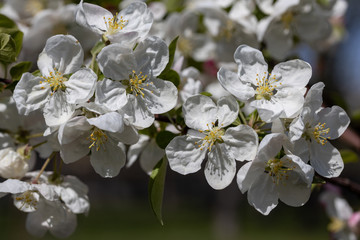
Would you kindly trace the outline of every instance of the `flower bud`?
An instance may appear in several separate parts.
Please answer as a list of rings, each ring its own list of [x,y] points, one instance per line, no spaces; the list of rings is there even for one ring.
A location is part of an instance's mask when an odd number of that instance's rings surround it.
[[[0,176],[4,178],[21,178],[25,175],[29,168],[29,166],[26,157],[23,156],[11,148],[6,148],[1,150],[0,151]]]

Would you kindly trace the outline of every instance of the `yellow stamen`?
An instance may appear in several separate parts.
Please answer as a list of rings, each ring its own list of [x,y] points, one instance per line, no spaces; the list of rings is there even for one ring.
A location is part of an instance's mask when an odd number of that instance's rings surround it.
[[[294,170],[296,167],[295,165],[291,166],[288,166],[291,164],[291,160],[287,159],[286,160],[280,159],[278,159],[274,158],[276,159],[271,159],[266,162],[265,171],[265,173],[267,173],[273,178],[273,182],[277,184],[279,184],[280,181],[286,180],[289,178],[288,171]]]
[[[143,83],[147,80],[148,76],[146,75],[142,75],[142,72],[141,72],[137,75],[135,71],[133,69],[132,73],[133,74],[129,76],[129,82],[130,92],[135,94],[135,96],[141,95],[143,98],[145,95],[143,92],[144,88],[142,87],[143,85],[148,86],[150,85],[148,84],[153,84],[153,82],[149,82]]]
[[[223,136],[225,132],[222,128],[218,127],[214,127],[216,123],[212,123],[211,129],[208,123],[207,126],[208,126],[208,130],[204,130],[206,131],[199,130],[199,132],[205,134],[206,136],[201,140],[202,144],[201,145],[196,142],[194,143],[201,149],[199,150],[203,150],[205,145],[210,144],[207,149],[210,151],[211,151],[213,145],[218,141],[223,141],[222,136]]]
[[[60,89],[63,91],[66,89],[65,83],[68,79],[62,75],[63,74],[59,72],[55,69],[54,68],[54,72],[50,71],[50,76],[46,77],[42,76],[42,78],[45,80],[39,82],[40,84],[47,83],[50,85],[52,92],[53,93]],[[44,86],[42,86],[41,89],[44,89]]]
[[[328,134],[330,130],[330,128],[328,128],[324,129],[326,124],[327,123],[318,123],[314,128],[312,132],[313,135],[315,139],[319,144],[323,145],[327,144],[325,143],[331,138],[329,137],[325,137],[324,135]]]
[[[123,16],[118,17],[118,13],[116,13],[115,17],[106,19],[107,18],[103,17],[104,20],[107,28],[105,35],[111,35],[116,33],[123,29],[126,25],[128,21],[123,19]]]
[[[90,135],[88,139],[92,142],[88,149],[92,149],[90,148],[95,147],[96,151],[99,151],[101,146],[108,140],[108,138],[107,136],[102,130],[95,127],[93,131]]]
[[[262,78],[259,77],[259,74],[257,74],[256,81],[257,88],[256,89],[256,94],[255,98],[258,100],[264,99],[269,101],[273,95],[274,93],[275,88],[277,88],[278,87],[277,82],[280,81],[276,79],[276,75],[271,76],[271,74],[266,72],[264,72],[264,74]],[[282,85],[281,81],[278,85]]]
[[[29,190],[21,194],[16,197],[15,198],[16,201],[20,201],[23,202],[20,208],[20,210],[24,207],[28,208],[32,208],[37,209],[38,200],[35,197],[32,191]]]

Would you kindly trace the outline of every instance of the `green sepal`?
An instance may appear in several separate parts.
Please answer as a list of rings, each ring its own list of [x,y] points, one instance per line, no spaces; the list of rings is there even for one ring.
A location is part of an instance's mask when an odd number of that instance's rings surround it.
[[[165,156],[164,158],[160,160],[156,166],[154,168],[150,176],[149,184],[148,188],[149,200],[151,208],[156,217],[162,226],[163,225],[162,212],[162,207],[164,191],[165,180],[167,167],[167,160]]]
[[[163,149],[165,149],[172,139],[177,136],[177,135],[169,131],[162,131],[158,133],[156,137],[156,142],[159,147]]]
[[[200,93],[200,94],[205,96],[212,97],[212,94],[208,92],[204,92],[206,91]]]

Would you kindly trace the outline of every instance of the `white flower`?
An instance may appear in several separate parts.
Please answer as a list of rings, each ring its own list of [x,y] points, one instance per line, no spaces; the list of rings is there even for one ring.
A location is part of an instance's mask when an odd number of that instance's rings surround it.
[[[172,82],[157,78],[167,65],[169,57],[168,49],[166,43],[157,37],[151,37],[139,43],[134,51],[130,48],[125,47],[120,44],[112,44],[102,49],[98,56],[98,63],[101,70],[105,76],[115,81],[106,80],[97,90],[96,97],[98,103],[110,106],[112,110],[118,110],[122,105],[124,111],[132,120],[131,124],[138,128],[145,128],[150,126],[154,121],[154,114],[159,114],[164,113],[172,109],[177,104],[177,89]]]
[[[76,161],[87,155],[91,150],[90,162],[96,172],[103,177],[113,177],[119,174],[120,170],[125,164],[125,155],[122,143],[128,144],[132,144],[136,143],[138,139],[138,135],[135,129],[124,124],[123,115],[116,112],[106,112],[100,107],[93,107],[86,110],[88,115],[93,117],[89,118],[82,116],[78,116],[73,118],[64,124],[60,126],[59,130],[58,139],[61,145],[60,148],[60,153],[62,158],[65,163],[71,163]]]
[[[257,109],[260,116],[263,121],[270,122],[279,117],[289,118],[294,116],[302,108],[304,101],[303,95],[306,89],[305,87],[310,79],[312,72],[309,64],[301,60],[292,60],[277,64],[270,74],[268,71],[268,66],[264,59],[262,53],[258,50],[245,45],[240,45],[235,52],[234,58],[238,66],[238,74],[221,67],[218,73],[218,79],[222,86],[229,92],[241,101],[248,103],[250,108]]]
[[[242,193],[248,192],[248,203],[264,215],[268,215],[272,209],[276,207],[278,203],[278,199],[290,206],[301,206],[307,202],[311,193],[311,185],[314,173],[313,168],[309,165],[305,164],[300,158],[294,155],[286,155],[280,158],[277,156],[281,149],[285,140],[285,136],[281,134],[269,134],[264,137],[259,146],[257,157],[251,162],[247,163],[241,167],[237,175],[237,183]]]
[[[143,170],[148,174],[150,175],[152,171],[158,162],[162,159],[165,154],[165,151],[158,146],[155,140],[156,139],[150,139],[150,137],[146,135],[140,135],[139,141],[135,144],[131,145],[128,150],[127,155],[128,161],[126,166],[128,167],[132,166],[134,162],[138,159],[139,159],[140,165]]]
[[[108,39],[112,43],[120,43],[124,46],[132,47],[136,41],[145,38],[151,27],[153,22],[153,17],[151,12],[143,2],[136,2],[132,3],[114,16],[111,12],[99,6],[93,4],[85,3],[81,0],[76,16],[77,23]]]
[[[67,35],[57,35],[49,38],[43,51],[39,56],[38,64],[42,77],[35,76],[30,73],[24,73],[15,88],[13,96],[20,114],[28,115],[31,112],[38,109],[43,109],[44,117],[47,125],[51,127],[59,125],[67,121],[73,114],[75,110],[75,104],[85,102],[93,95],[95,84],[97,77],[95,73],[90,69],[85,68],[79,69],[83,63],[83,51],[78,41],[73,36]],[[72,74],[69,78],[67,74]]]
[[[4,196],[9,193],[13,194],[14,202],[15,206],[20,210],[29,213],[26,220],[26,228],[30,234],[39,237],[44,236],[48,229],[55,237],[63,238],[69,236],[75,231],[76,225],[76,214],[85,213],[86,215],[90,207],[87,194],[88,190],[87,186],[73,176],[60,176],[55,184],[50,181],[53,175],[53,172],[43,172],[35,184],[34,181],[39,172],[31,172],[26,174],[27,181],[9,179],[0,184],[0,197]]]
[[[178,136],[173,139],[165,149],[168,160],[171,169],[182,174],[187,174],[196,172],[201,168],[201,164],[207,153],[208,159],[205,168],[205,176],[210,186],[216,189],[223,189],[231,183],[236,171],[236,165],[235,160],[242,161],[247,160],[251,160],[255,157],[258,143],[258,138],[256,132],[248,126],[241,125],[224,129],[237,119],[239,108],[237,101],[232,97],[225,97],[218,100],[216,105],[209,97],[201,95],[196,95],[189,97],[183,106],[183,110],[186,125],[191,128],[186,136]]]
[[[200,93],[203,87],[201,83],[198,79],[200,78],[200,73],[196,68],[192,67],[189,67],[181,71],[180,75],[183,86],[179,94],[182,102],[185,102],[188,97],[195,95]]]
[[[280,60],[286,57],[294,44],[293,37],[297,36],[300,40],[312,43],[316,41],[326,39],[331,33],[332,28],[328,20],[328,15],[321,11],[317,5],[316,1],[286,0],[278,0],[271,8],[271,15],[260,20],[258,27],[258,41],[265,41],[268,50],[271,56]],[[262,0],[263,4],[261,5],[268,5],[269,1],[267,0]]]
[[[29,169],[29,166],[26,158],[11,148],[0,149],[0,176],[4,178],[19,178],[19,179],[23,177]]]
[[[320,201],[325,207],[326,212],[331,221],[332,222],[328,225],[328,229],[332,234],[333,239],[340,240],[354,240],[358,239],[356,235],[358,229],[353,227],[354,220],[358,224],[358,212],[354,214],[353,210],[349,204],[336,190],[337,189],[331,190],[331,188],[320,195]]]
[[[301,141],[296,149],[309,149],[309,155],[303,160],[307,161],[310,160],[310,163],[314,168],[316,172],[325,177],[335,177],[339,176],[343,169],[344,165],[343,161],[339,152],[329,141],[340,137],[344,132],[350,123],[350,119],[344,110],[338,106],[334,106],[330,108],[321,108],[322,99],[321,95],[324,84],[320,82],[312,86],[306,98],[303,110],[301,112],[300,116],[292,122],[289,128],[289,132],[290,140],[293,142]]]

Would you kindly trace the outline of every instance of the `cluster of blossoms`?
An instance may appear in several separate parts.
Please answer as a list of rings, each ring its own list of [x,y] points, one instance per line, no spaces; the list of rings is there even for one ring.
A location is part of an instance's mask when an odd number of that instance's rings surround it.
[[[43,236],[47,230],[58,237],[67,237],[76,229],[76,214],[89,212],[89,204],[86,186],[74,176],[62,176],[56,164],[58,156],[66,165],[88,157],[95,172],[106,178],[116,177],[124,166],[129,167],[138,159],[145,172],[150,174],[161,159],[168,162],[171,169],[181,174],[194,173],[201,169],[202,163],[206,159],[204,168],[205,178],[211,187],[218,190],[223,189],[233,182],[235,176],[240,191],[247,194],[250,205],[266,216],[277,205],[279,200],[291,206],[302,206],[310,197],[314,174],[329,178],[340,176],[344,166],[340,153],[330,142],[343,134],[351,121],[341,107],[322,108],[323,83],[314,84],[307,92],[307,86],[312,74],[311,65],[301,60],[291,60],[275,65],[270,72],[262,52],[256,49],[263,41],[274,59],[284,59],[293,47],[295,37],[315,45],[319,41],[325,41],[331,34],[330,18],[334,10],[342,1],[321,2],[308,0],[280,1],[257,0],[253,1],[215,1],[211,2],[191,1],[184,12],[169,14],[163,22],[166,11],[161,4],[148,7],[144,2],[132,2],[115,14],[99,6],[81,1],[75,8],[73,17],[77,24],[95,40],[91,51],[92,59],[87,58],[87,49],[76,36],[59,34],[49,37],[37,59],[38,71],[23,73],[12,92],[8,89],[0,91],[0,177],[8,179],[0,184],[0,197],[9,193],[13,195],[15,207],[29,213],[25,227],[32,235]],[[201,72],[192,66],[182,69],[189,58],[196,61],[214,60],[221,68],[214,67],[217,77],[213,98],[201,93],[204,87],[200,80]],[[32,171],[37,154],[47,160],[40,171]],[[156,141],[161,134],[170,132],[172,137],[163,145]],[[254,14],[257,5],[267,16],[258,21]],[[43,172],[51,159],[55,164],[55,172]],[[5,7],[16,11],[16,1],[9,1]],[[227,13],[223,8],[231,9]]]

